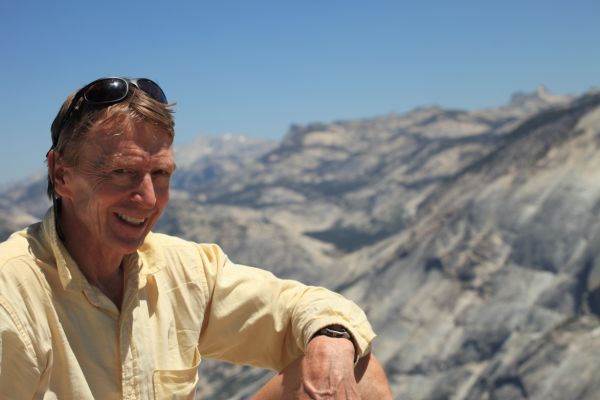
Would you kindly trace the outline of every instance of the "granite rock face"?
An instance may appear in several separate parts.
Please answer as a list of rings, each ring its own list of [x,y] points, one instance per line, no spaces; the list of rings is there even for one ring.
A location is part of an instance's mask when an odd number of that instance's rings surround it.
[[[517,93],[505,107],[470,112],[432,107],[419,108],[403,115],[391,114],[373,119],[293,126],[279,145],[236,137],[204,139],[176,151],[179,169],[173,180],[172,201],[156,229],[201,242],[218,242],[236,262],[266,267],[280,276],[333,288],[364,307],[379,336],[373,348],[386,369],[397,399],[600,399],[600,384],[595,374],[600,358],[600,219],[595,218],[600,205],[600,94],[590,92],[577,98],[551,95],[542,87],[534,94]],[[270,376],[270,372],[208,361],[201,368],[200,398],[244,399]],[[43,179],[0,192],[0,233],[4,234],[39,217],[48,204],[43,197]]]
[[[394,355],[385,362],[399,398],[454,399],[591,399],[600,397],[600,392],[595,375],[598,340],[598,238],[600,224],[595,215],[600,199],[599,167],[600,99],[597,95],[579,99],[566,108],[538,114],[507,135],[493,151],[436,188],[421,204],[410,227],[355,256],[356,270],[367,260],[375,261],[345,288],[345,292],[362,304],[375,305],[370,313],[381,334],[378,347],[383,355]],[[388,301],[376,302],[382,290],[389,294]]]

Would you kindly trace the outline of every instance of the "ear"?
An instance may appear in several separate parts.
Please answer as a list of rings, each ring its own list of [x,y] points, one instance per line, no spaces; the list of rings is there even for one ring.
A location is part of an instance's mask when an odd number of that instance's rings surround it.
[[[55,192],[58,197],[69,197],[70,193],[67,176],[68,174],[68,168],[65,163],[63,156],[56,150],[51,150],[48,154],[47,161],[48,159],[48,175],[52,182]]]

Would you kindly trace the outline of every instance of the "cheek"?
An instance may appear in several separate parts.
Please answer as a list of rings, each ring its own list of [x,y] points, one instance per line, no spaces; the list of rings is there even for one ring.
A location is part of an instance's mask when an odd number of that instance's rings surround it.
[[[168,202],[169,198],[169,194],[170,182],[169,180],[157,180],[154,184],[155,195],[157,199],[157,202],[161,203],[165,203]]]
[[[167,188],[157,191],[156,196],[158,205],[161,210],[165,208],[167,203],[168,203],[170,195],[169,193],[169,189],[167,186]]]
[[[82,168],[81,173],[74,182],[73,189],[73,197],[77,199],[77,203],[88,206],[88,208],[98,208],[109,199],[114,197],[117,193],[114,187],[107,178],[106,174],[101,173],[100,170],[90,171],[89,168]]]
[[[110,185],[102,184],[81,192],[79,198],[79,205],[89,213],[98,214],[103,214],[112,206],[121,202],[126,198],[126,194],[122,190],[118,190]]]
[[[84,210],[88,210],[93,207],[94,200],[97,196],[94,196],[94,188],[85,182],[80,182],[76,185],[73,185],[71,189],[71,197],[75,205],[76,203],[76,209]]]
[[[104,206],[102,199],[97,196],[89,196],[85,195],[87,196],[82,196],[79,200],[76,205],[76,209],[80,210],[85,214],[87,214],[88,218],[95,221],[97,217],[101,212],[103,210]]]

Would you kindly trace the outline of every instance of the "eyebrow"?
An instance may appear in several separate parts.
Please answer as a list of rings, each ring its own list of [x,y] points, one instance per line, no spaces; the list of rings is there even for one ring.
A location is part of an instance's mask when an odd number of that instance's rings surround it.
[[[124,159],[116,155],[107,158],[96,163],[98,167],[104,166],[110,169],[117,167],[129,169],[135,169],[139,167],[139,163],[135,161],[129,160]],[[158,163],[152,165],[153,169],[166,169],[172,172],[176,170],[177,166],[174,160],[159,160]]]
[[[161,163],[160,166],[163,169],[168,169],[172,174],[177,168],[177,166],[175,162],[173,161],[171,161],[164,164]]]

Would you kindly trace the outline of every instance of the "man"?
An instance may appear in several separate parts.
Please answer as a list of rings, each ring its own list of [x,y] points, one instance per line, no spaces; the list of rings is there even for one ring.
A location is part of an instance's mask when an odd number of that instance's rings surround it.
[[[169,180],[175,169],[172,152],[174,124],[166,97],[157,83],[147,79],[102,78],[87,85],[66,100],[52,125],[52,146],[47,155],[49,192],[54,204],[42,221],[12,235],[0,248],[0,397],[18,399],[45,398],[72,399],[138,399],[193,398],[198,379],[197,371],[201,355],[281,371],[257,393],[255,399],[391,398],[385,376],[378,362],[369,353],[373,333],[360,308],[328,290],[279,279],[264,270],[233,264],[216,245],[196,244],[150,231],[169,201]]]

